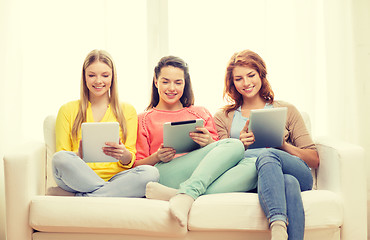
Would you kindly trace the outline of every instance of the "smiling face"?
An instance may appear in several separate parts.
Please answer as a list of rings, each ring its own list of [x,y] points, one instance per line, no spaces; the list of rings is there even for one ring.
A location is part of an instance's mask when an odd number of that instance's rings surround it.
[[[112,70],[108,65],[104,63],[99,61],[95,61],[87,67],[85,71],[85,75],[86,85],[89,90],[89,95],[90,101],[94,99],[106,97],[110,98],[109,97],[109,90],[111,86],[112,82]]]
[[[244,66],[236,66],[232,72],[233,76],[233,82],[236,89],[243,97],[243,99],[250,99],[260,98],[259,92],[261,88],[262,84],[261,78],[260,77],[257,71],[252,68]]]
[[[157,79],[155,79],[155,85],[158,89],[159,98],[159,102],[157,106],[158,109],[174,110],[184,108],[180,100],[184,92],[185,82],[184,76],[184,72],[182,69],[171,66],[166,66],[161,69]]]

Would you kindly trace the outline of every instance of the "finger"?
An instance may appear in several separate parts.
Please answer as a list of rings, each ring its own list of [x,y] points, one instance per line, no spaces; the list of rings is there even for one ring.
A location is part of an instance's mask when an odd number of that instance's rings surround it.
[[[110,156],[114,158],[119,159],[121,158],[122,154],[116,153],[114,152],[104,151],[104,154],[108,156]]]
[[[189,135],[191,138],[195,138],[194,137],[207,139],[211,138],[211,135],[207,128],[202,127],[198,127],[197,130],[197,132],[190,132]],[[199,128],[199,132],[198,130]]]
[[[240,140],[242,141],[244,145],[248,145],[248,146],[254,143],[255,141],[254,135],[250,135],[247,137],[241,137]]]
[[[240,131],[243,132],[248,132],[249,123],[249,119],[248,119],[245,124],[242,130]]]
[[[196,131],[192,133],[201,133],[205,134],[209,133],[208,129],[204,127],[196,127]]]
[[[125,146],[121,143],[111,142],[105,142],[105,145],[116,148],[122,148]]]
[[[166,162],[173,159],[173,158],[175,154],[173,153],[164,153],[166,154],[161,154],[158,156],[160,160],[160,161],[165,162]]]
[[[192,136],[191,139],[192,137],[193,141],[199,144],[207,142],[207,138],[206,138],[202,136],[198,137],[199,136]]]
[[[165,157],[170,156],[175,154],[175,150],[171,150],[171,151],[160,152],[159,154],[161,157]]]
[[[105,154],[109,156],[111,156],[117,159],[120,159],[123,155],[123,150],[113,149],[105,149],[107,150],[103,150],[104,154]]]
[[[104,147],[103,151],[104,149],[104,151],[114,153],[118,153],[122,154],[124,151],[124,149],[120,148],[108,147]]]

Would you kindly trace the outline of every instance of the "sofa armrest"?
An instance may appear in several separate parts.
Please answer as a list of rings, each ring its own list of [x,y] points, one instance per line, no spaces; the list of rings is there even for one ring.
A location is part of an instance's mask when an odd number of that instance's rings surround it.
[[[6,205],[6,209],[7,239],[32,239],[32,229],[29,225],[29,205],[32,197],[36,195],[45,195],[45,171],[46,151],[45,144],[40,142],[31,142],[26,144],[19,146],[15,150],[5,154],[4,157],[4,170]]]
[[[315,140],[320,158],[320,165],[317,171],[317,189],[330,190],[340,195],[343,199],[344,211],[344,221],[341,230],[341,239],[344,240],[360,239],[367,240],[367,209],[366,168],[364,156],[364,149],[360,146],[337,140],[326,137],[321,137]]]

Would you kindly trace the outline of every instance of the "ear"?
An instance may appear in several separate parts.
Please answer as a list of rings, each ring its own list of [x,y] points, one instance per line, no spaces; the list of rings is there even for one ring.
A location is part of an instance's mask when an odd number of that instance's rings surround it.
[[[154,84],[156,87],[157,89],[158,87],[158,81],[156,77],[154,75],[153,80]]]

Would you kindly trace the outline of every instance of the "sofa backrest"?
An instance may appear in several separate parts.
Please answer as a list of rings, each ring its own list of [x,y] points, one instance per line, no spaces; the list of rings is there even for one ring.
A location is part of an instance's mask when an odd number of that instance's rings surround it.
[[[52,158],[56,150],[55,124],[56,120],[56,115],[50,115],[45,118],[43,126],[44,130],[44,140],[45,142],[47,155],[46,160],[46,182],[45,191],[47,195],[73,195],[70,193],[65,191],[58,187],[54,179],[52,171]],[[306,112],[301,112],[301,114],[308,130],[311,134],[311,124],[309,116]],[[314,170],[311,171],[314,177],[314,182],[316,182],[316,174]]]
[[[46,157],[46,184],[45,189],[46,195],[58,195],[56,196],[72,195],[72,194],[58,187],[54,179],[52,169],[52,158],[56,150],[55,124],[56,120],[56,116],[54,115],[50,115],[45,118],[43,125],[44,131],[44,138],[46,149],[47,156]]]

